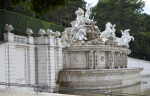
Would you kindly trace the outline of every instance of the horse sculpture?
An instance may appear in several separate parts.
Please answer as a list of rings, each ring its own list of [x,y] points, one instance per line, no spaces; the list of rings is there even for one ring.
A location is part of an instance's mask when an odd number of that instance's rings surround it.
[[[127,29],[123,31],[121,30],[122,35],[121,38],[118,39],[118,46],[125,46],[129,47],[129,42],[132,40],[134,40],[134,37],[132,35],[131,37],[129,33],[130,29]]]
[[[110,37],[115,37],[115,29],[116,31],[115,26],[117,25],[114,24],[113,26],[109,21],[106,25],[106,27],[105,32],[104,30],[101,34],[101,37],[109,38]]]

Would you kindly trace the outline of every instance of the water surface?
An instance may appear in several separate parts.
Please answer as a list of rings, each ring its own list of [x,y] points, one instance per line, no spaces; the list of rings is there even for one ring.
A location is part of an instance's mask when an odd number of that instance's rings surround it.
[[[62,93],[74,95],[87,96],[105,96],[106,93],[104,93],[109,91],[112,92],[113,95],[111,96],[150,96],[150,77],[141,77],[141,84],[138,84],[131,86],[123,88],[114,89],[104,90],[95,90],[89,91],[85,90],[87,91],[81,90],[76,90],[72,92],[60,92]],[[106,95],[109,96],[111,95]]]

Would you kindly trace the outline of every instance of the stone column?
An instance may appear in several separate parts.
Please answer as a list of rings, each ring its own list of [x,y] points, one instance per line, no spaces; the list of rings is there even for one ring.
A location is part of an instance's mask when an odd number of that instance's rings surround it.
[[[38,45],[37,47],[37,51],[38,65],[38,84],[41,85],[46,85],[44,86],[49,85],[49,78],[48,80],[49,76],[49,68],[48,70],[49,66],[49,65],[48,61],[49,63],[48,58],[49,60],[48,53],[48,47],[45,45]]]
[[[7,84],[8,88],[12,87],[8,84],[10,83],[15,83],[16,82],[15,75],[16,77],[15,70],[15,47],[16,45],[15,44],[11,44],[9,43],[6,48],[6,69],[7,73],[6,71],[7,76],[7,80],[6,78],[8,85]]]
[[[50,55],[49,48],[48,42],[49,42],[47,38],[48,37],[44,37],[40,36],[42,37],[38,37],[37,42],[38,40],[37,44],[38,42],[37,49],[37,58],[38,62],[37,60],[38,64],[38,85],[45,86],[50,86],[50,76],[51,78],[50,73],[50,58],[49,53]]]
[[[120,64],[120,68],[123,68],[123,54],[124,53],[120,52],[121,63]]]
[[[57,44],[56,42],[57,46],[57,60],[58,68],[57,66],[58,70],[59,71],[63,69],[62,58],[62,45],[61,40],[62,39],[58,38],[56,40]]]
[[[94,57],[95,64],[94,65],[94,69],[99,68],[98,64],[99,66],[99,59],[98,61],[99,57],[99,54],[98,56],[99,52],[100,51],[96,51],[94,54],[95,58]]]
[[[50,65],[48,69],[49,69],[49,84],[52,88],[48,91],[53,92],[56,86],[56,76],[55,78],[56,74],[56,71],[55,66],[56,68],[55,61],[55,54],[54,56],[55,52],[55,48],[54,50],[55,47],[54,46],[50,46],[49,49],[49,63]]]
[[[123,68],[127,68],[127,53],[123,53]]]
[[[121,56],[119,52],[117,55],[117,67],[120,68],[121,64]]]
[[[34,44],[34,38],[30,36],[28,37],[27,38],[27,43],[30,44]]]
[[[114,53],[116,52],[112,51],[109,53],[109,65],[111,66],[109,66],[112,70],[114,67]]]
[[[28,81],[29,79],[28,83],[32,85],[35,85],[35,80],[36,82],[35,77],[35,73],[36,75],[35,70],[35,46],[33,45],[34,46],[31,45],[27,47],[27,60],[28,64],[27,64],[29,69],[28,70],[29,74]]]
[[[94,59],[93,55],[93,51],[90,51],[89,54],[89,69],[93,69],[94,67],[94,60],[92,59]]]
[[[9,32],[5,33],[4,34],[4,41],[10,42],[14,42],[14,34]]]

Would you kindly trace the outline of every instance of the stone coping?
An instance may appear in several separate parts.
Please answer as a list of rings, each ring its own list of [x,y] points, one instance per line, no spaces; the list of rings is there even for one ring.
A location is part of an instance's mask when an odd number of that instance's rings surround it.
[[[85,70],[87,69],[83,70],[85,69],[81,70],[80,69],[78,70],[66,70],[60,71],[60,74],[89,74],[87,73],[92,74],[106,73],[127,73],[134,72],[138,72],[143,70],[143,68],[123,68],[121,69],[89,69]]]
[[[123,47],[119,47],[107,45],[75,45],[77,46],[73,45],[75,46],[71,46],[64,48],[68,51],[92,51],[92,50],[96,51],[94,50],[99,51],[112,51],[125,52],[130,53],[131,52],[130,49]]]

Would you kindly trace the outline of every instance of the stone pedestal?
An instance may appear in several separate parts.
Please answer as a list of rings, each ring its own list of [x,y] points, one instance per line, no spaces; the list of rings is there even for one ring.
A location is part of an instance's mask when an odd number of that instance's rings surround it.
[[[64,59],[64,64],[63,64],[65,69],[106,69],[121,68],[125,68],[126,64],[127,64],[126,57],[128,55],[122,54],[119,53],[130,53],[130,50],[126,48],[120,48],[112,46],[106,45],[82,45],[80,46],[74,46],[68,47],[63,49]]]
[[[34,38],[30,36],[27,38],[27,43],[30,44],[34,44]]]
[[[48,42],[47,37],[40,36],[42,37],[38,37],[38,44],[48,44]]]
[[[4,41],[10,42],[14,42],[14,34],[9,32],[5,33],[4,34]]]

